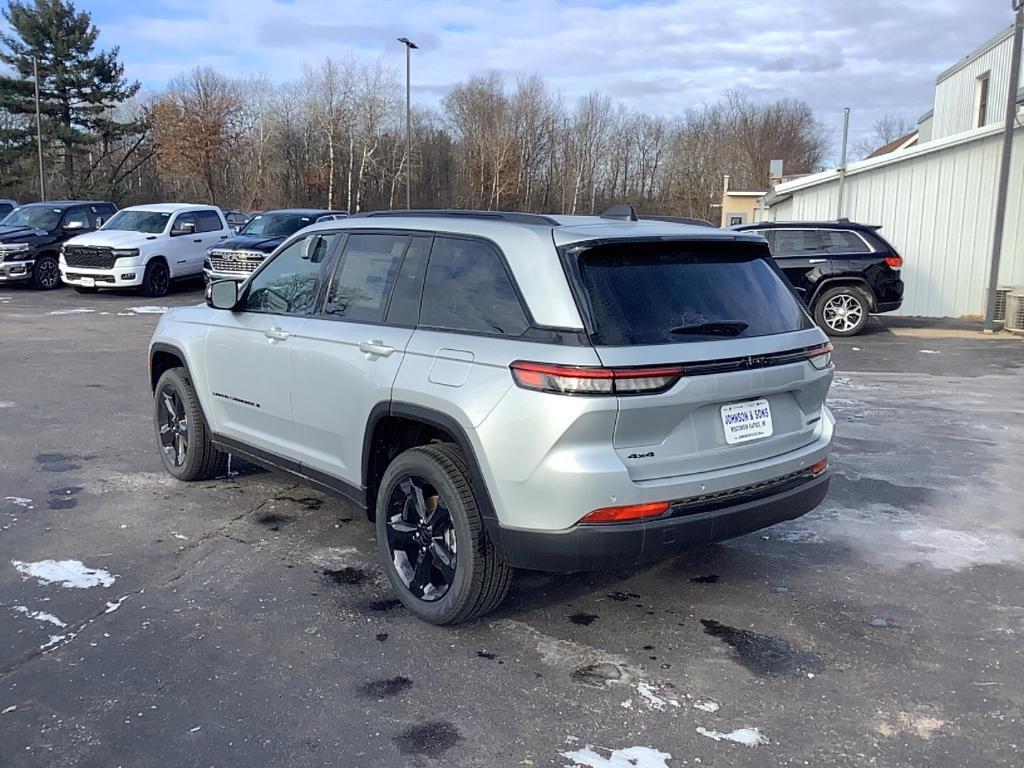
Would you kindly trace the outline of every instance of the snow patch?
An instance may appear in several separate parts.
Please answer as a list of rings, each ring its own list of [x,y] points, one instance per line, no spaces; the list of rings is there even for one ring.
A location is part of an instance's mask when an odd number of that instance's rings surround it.
[[[110,613],[114,612],[120,608],[122,603],[127,598],[122,597],[115,601],[106,603],[106,608],[104,613]]]
[[[168,307],[164,306],[155,306],[148,305],[144,306],[127,307],[130,313],[139,314],[163,314],[168,311]]]
[[[926,349],[919,350],[920,353],[925,354],[941,354],[941,352],[939,351],[927,349]]]
[[[679,702],[674,699],[667,699],[663,698],[657,694],[655,689],[649,684],[641,681],[637,685],[637,692],[648,705],[650,707],[657,710],[664,710],[667,705],[679,707]]]
[[[750,747],[757,747],[757,746],[770,743],[769,739],[761,733],[758,728],[742,728],[726,733],[697,726],[696,731],[700,734],[710,738],[716,741],[730,741]]]
[[[50,311],[48,315],[66,315],[86,313],[92,313],[97,310],[90,308],[74,308],[72,309],[66,309]]]
[[[672,755],[649,747],[635,746],[624,749],[611,751],[608,758],[602,756],[589,747],[581,750],[560,753],[563,757],[573,761],[573,766],[584,766],[588,768],[667,768]]]
[[[13,610],[27,617],[43,622],[52,624],[58,627],[65,627],[68,625],[51,613],[40,611],[35,611],[31,610],[26,606],[18,605],[13,607]]]
[[[719,711],[720,707],[719,703],[709,700],[704,701],[698,701],[693,704],[693,707],[698,710],[710,713],[715,713]]]
[[[49,648],[66,639],[67,635],[50,635],[48,642],[40,646],[40,650],[45,650]]]
[[[5,496],[5,500],[10,502],[15,505],[29,509],[34,509],[32,503],[32,499],[23,497],[9,496]]]
[[[0,400],[0,408],[12,408],[17,406],[17,403],[13,401]]]
[[[57,583],[66,588],[90,588],[98,586],[111,587],[115,581],[115,577],[105,570],[89,568],[80,561],[74,560],[66,560],[62,561],[48,560],[27,563],[22,561],[12,560],[12,565],[27,578],[34,578],[42,585]]]

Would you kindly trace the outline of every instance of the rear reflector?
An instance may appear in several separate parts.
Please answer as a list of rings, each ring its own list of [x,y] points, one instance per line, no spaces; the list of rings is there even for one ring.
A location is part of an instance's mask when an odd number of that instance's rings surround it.
[[[816,476],[821,474],[828,469],[828,458],[819,461],[812,465],[811,470],[812,474]]]
[[[625,522],[658,517],[668,510],[670,505],[668,501],[596,509],[579,520],[580,524],[601,524]]]
[[[831,363],[831,354],[833,350],[833,345],[829,342],[807,351],[807,359],[817,370],[825,370]]]
[[[671,366],[636,368],[610,368],[560,365],[522,361],[515,361],[510,366],[514,380],[520,388],[563,394],[588,395],[620,395],[651,394],[665,391],[675,384],[684,372],[682,366]]]
[[[895,269],[900,269],[903,265],[903,260],[901,256],[897,255],[893,255],[885,257],[885,261],[890,268]]]

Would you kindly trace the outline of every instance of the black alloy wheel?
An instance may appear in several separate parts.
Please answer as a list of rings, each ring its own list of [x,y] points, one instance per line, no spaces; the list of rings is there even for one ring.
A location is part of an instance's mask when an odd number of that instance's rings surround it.
[[[162,297],[168,293],[170,285],[170,279],[169,270],[165,262],[161,260],[150,261],[145,270],[142,287],[144,295],[148,297]]]
[[[188,458],[189,442],[189,421],[185,406],[176,390],[172,389],[165,389],[159,392],[157,405],[158,413],[160,446],[165,455],[165,460],[174,467],[183,467]]]
[[[58,261],[54,256],[43,256],[36,260],[33,270],[32,282],[35,288],[43,290],[50,290],[58,287],[61,283],[59,267]]]
[[[436,489],[425,478],[415,475],[404,477],[395,485],[388,501],[386,515],[387,544],[397,574],[412,595],[426,602],[433,602],[444,597],[454,582],[457,560],[456,536],[450,511]]]

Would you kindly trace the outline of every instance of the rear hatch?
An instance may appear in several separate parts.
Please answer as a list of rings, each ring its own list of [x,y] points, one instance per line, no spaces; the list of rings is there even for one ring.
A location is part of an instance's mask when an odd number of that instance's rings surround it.
[[[581,243],[561,249],[591,340],[604,366],[615,369],[651,368],[651,382],[667,373],[668,388],[620,395],[613,443],[634,481],[644,481],[719,470],[775,457],[814,442],[831,376],[825,336],[814,324],[771,259],[763,240],[717,238],[706,240],[645,239]]]

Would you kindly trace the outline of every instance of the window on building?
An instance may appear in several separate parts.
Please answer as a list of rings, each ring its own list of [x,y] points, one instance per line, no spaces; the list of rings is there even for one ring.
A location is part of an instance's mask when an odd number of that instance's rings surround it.
[[[986,126],[987,122],[987,117],[989,98],[990,76],[991,72],[987,72],[977,78],[976,82],[975,113],[974,128]]]
[[[728,214],[728,226],[736,226],[744,224],[746,218],[744,214]]]

